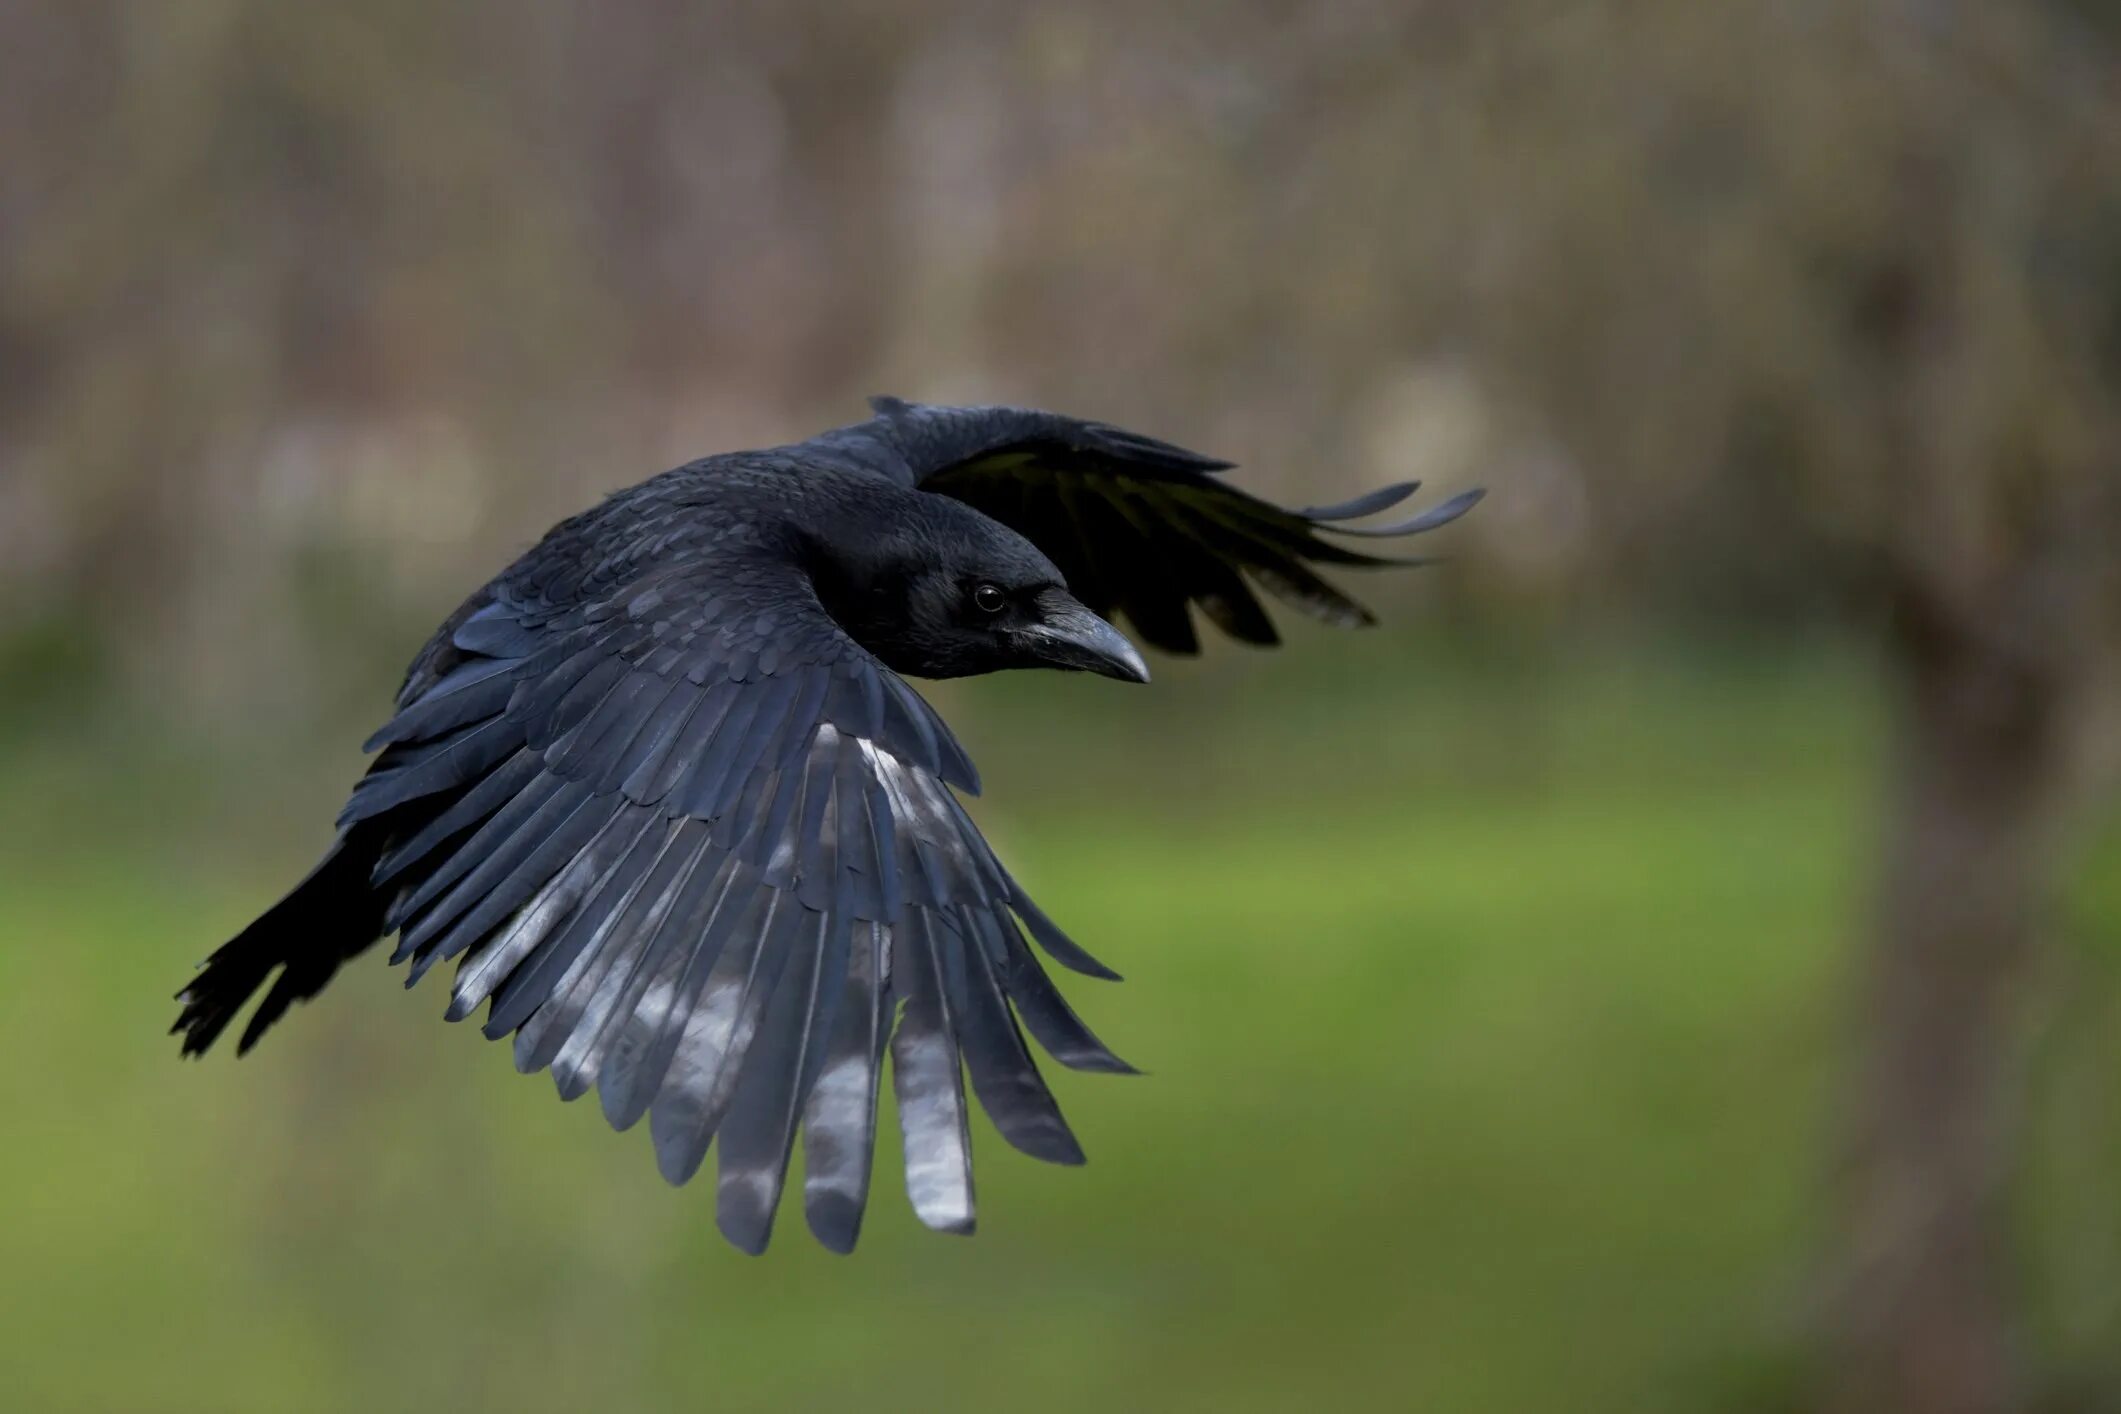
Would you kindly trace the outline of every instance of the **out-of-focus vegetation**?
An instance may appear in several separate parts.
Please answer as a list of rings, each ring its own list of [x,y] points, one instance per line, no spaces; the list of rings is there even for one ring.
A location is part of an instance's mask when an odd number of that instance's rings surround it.
[[[2121,15],[2096,0],[1220,5],[472,3],[85,0],[0,7],[0,1026],[13,1159],[0,1172],[0,1360],[24,1407],[83,1410],[772,1405],[1764,1409],[1827,1398],[1864,1413],[2102,1408],[2121,1397],[2118,847],[2110,814],[2121,710]],[[248,1064],[179,1068],[161,1031],[180,972],[309,862],[397,668],[457,597],[587,497],[703,451],[787,440],[852,417],[875,390],[938,401],[1018,400],[1103,417],[1244,461],[1244,483],[1302,503],[1405,475],[1492,488],[1434,570],[1361,585],[1392,628],[1165,668],[1144,692],[1043,678],[943,690],[995,791],[981,811],[1016,869],[1132,980],[1080,999],[1147,1081],[1062,1080],[1094,1166],[1060,1174],[989,1151],[978,1240],[925,1239],[886,1192],[861,1257],[833,1264],[791,1232],[758,1264],[720,1249],[700,1195],[664,1192],[642,1146],[558,1105],[377,966],[356,969]]]
[[[16,939],[1,968],[12,1152],[0,1183],[0,1341],[23,1409],[274,1411],[398,1407],[1042,1409],[1773,1409],[1805,1390],[1825,1122],[1835,1082],[1848,915],[1860,889],[1876,706],[1858,674],[1813,662],[1542,670],[1388,664],[1415,645],[1385,634],[1276,667],[1394,679],[1369,701],[1277,682],[1241,711],[1202,673],[1141,690],[1035,680],[966,685],[952,703],[993,789],[982,814],[1012,859],[1129,980],[1071,988],[1088,1017],[1147,1077],[1058,1077],[1092,1157],[1084,1171],[1044,1169],[980,1131],[982,1233],[958,1242],[919,1230],[889,1175],[856,1258],[817,1251],[791,1212],[766,1259],[742,1259],[715,1236],[708,1193],[664,1188],[640,1135],[615,1137],[466,1029],[439,1024],[440,992],[402,993],[382,966],[358,968],[245,1063],[178,1067],[163,1036],[174,970],[303,868],[324,833],[311,786],[236,793],[203,768],[72,753],[11,763],[5,819],[19,841],[0,874]],[[2068,1113],[2040,1132],[2058,1151],[2029,1230],[2054,1239],[2055,1353],[2077,1363],[2110,1359],[2075,1302],[2107,1195],[2083,1191],[2081,1166],[2121,1137],[2110,1113]],[[2060,1072],[2099,1093],[2117,1050],[2089,1016]],[[93,852],[67,838],[116,799],[120,842]],[[2089,889],[2081,926],[2121,927],[2121,897]],[[1168,749],[1128,752],[1146,711]]]
[[[466,1028],[442,1026],[435,984],[406,995],[382,965],[356,968],[246,1061],[178,1066],[162,1033],[181,968],[309,862],[352,754],[265,742],[247,763],[170,754],[111,732],[57,739],[6,760],[0,1020],[14,1058],[0,1085],[16,1161],[0,1169],[0,1354],[23,1409],[262,1412],[432,1407],[1025,1408],[1772,1410],[1803,1404],[1815,1386],[1827,1143],[1837,1109],[1852,915],[1863,894],[1880,705],[1860,666],[1837,654],[1483,660],[1402,630],[1259,657],[1234,701],[1221,672],[1170,670],[1150,689],[1033,676],[958,686],[950,705],[991,784],[980,813],[1011,860],[1129,980],[1070,988],[1085,1014],[1146,1077],[1055,1077],[1092,1156],[1084,1171],[1044,1168],[979,1130],[982,1232],[966,1242],[929,1235],[910,1219],[887,1145],[871,1226],[852,1260],[816,1250],[791,1211],[765,1259],[739,1257],[714,1234],[710,1193],[663,1186],[641,1135],[615,1136]],[[2112,1227],[2121,837],[2110,828],[2076,861],[2018,1224],[2036,1353],[2058,1392],[2112,1388],[2121,1243]]]
[[[944,0],[780,5],[474,0],[447,13],[393,0],[335,14],[255,0],[176,6],[87,0],[0,14],[0,632],[86,631],[129,687],[202,716],[270,692],[294,709],[332,698],[349,648],[388,663],[403,651],[378,614],[425,623],[467,580],[593,494],[706,450],[784,440],[857,415],[861,394],[1039,402],[1145,426],[1245,461],[1250,482],[1295,496],[1392,474],[1503,490],[1461,536],[1461,590],[1533,613],[1591,592],[1628,610],[1773,624],[1844,611],[1844,587],[1878,579],[1885,528],[1939,517],[1938,550],[2023,519],[2046,484],[2108,445],[2121,154],[2111,107],[2115,21],[2086,0],[1999,7],[1924,0],[1717,5],[1480,3],[993,7]],[[1953,455],[1933,474],[1896,411],[1915,403]],[[1937,303],[1936,369],[1910,376],[1900,346]]]

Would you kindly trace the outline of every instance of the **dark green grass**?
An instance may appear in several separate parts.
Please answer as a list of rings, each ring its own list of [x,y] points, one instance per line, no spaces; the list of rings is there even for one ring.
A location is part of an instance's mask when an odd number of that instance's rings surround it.
[[[165,1030],[184,967],[271,897],[321,843],[332,790],[312,769],[230,785],[217,763],[119,765],[96,750],[14,757],[0,996],[10,1157],[0,1176],[0,1356],[16,1408],[45,1410],[714,1409],[1686,1410],[1775,1408],[1798,1380],[1838,1050],[1850,1020],[1840,994],[1869,851],[1873,710],[1859,676],[1837,665],[1473,671],[1448,691],[1417,675],[1357,694],[1325,657],[1310,691],[1272,688],[1252,668],[1187,674],[1137,698],[1104,683],[970,685],[950,694],[990,784],[981,811],[1003,851],[1058,918],[1130,980],[1068,983],[1080,1010],[1146,1077],[1056,1077],[1092,1161],[1081,1171],[1043,1168],[979,1130],[981,1233],[970,1241],[928,1235],[911,1220],[887,1142],[868,1231],[852,1260],[816,1250],[791,1208],[766,1258],[743,1259],[713,1235],[711,1188],[665,1188],[641,1134],[611,1135],[591,1105],[563,1107],[470,1028],[440,1025],[441,986],[403,994],[381,961],[357,969],[247,1061],[179,1065]],[[76,847],[119,774],[146,782],[107,850]]]

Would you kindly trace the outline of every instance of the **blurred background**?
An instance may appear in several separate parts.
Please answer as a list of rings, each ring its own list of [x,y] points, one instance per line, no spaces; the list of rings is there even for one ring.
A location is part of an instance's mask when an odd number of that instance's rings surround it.
[[[0,1362],[16,1408],[56,1411],[688,1409],[2121,1410],[2121,17],[2111,0],[1697,0],[1003,6],[948,0],[853,3],[8,0],[0,15],[0,1026]],[[1139,692],[1044,675],[934,689],[990,783],[979,815],[1032,891],[1129,982],[1071,984],[1077,1006],[1147,1078],[1056,1077],[1091,1167],[1046,1170],[979,1131],[983,1233],[969,1243],[925,1234],[884,1178],[860,1253],[833,1260],[790,1217],[763,1261],[717,1240],[709,1191],[665,1189],[642,1138],[565,1107],[375,959],[241,1063],[177,1064],[171,992],[315,857],[401,667],[441,615],[561,514],[676,461],[855,421],[866,394],[1046,405],[1240,460],[1243,485],[1302,503],[1404,477],[1491,490],[1424,572],[1357,582],[1386,626],[1343,636],[1300,622],[1274,655],[1222,643]]]

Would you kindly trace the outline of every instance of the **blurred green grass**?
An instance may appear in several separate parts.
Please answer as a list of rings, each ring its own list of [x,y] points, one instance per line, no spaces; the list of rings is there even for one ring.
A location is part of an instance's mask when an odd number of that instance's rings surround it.
[[[0,1169],[0,1359],[17,1409],[159,1411],[598,1408],[1699,1410],[1783,1408],[1797,1386],[1845,1006],[1841,993],[1870,850],[1877,707],[1863,673],[1830,653],[1672,665],[1578,656],[1430,665],[1402,641],[1367,686],[1343,647],[1168,673],[1153,693],[1051,678],[955,686],[942,695],[988,779],[980,812],[1012,866],[1064,925],[1129,977],[1123,987],[1067,979],[1079,1010],[1148,1076],[1054,1079],[1092,1159],[1086,1170],[1046,1169],[978,1131],[981,1233],[969,1242],[925,1234],[906,1211],[889,1124],[868,1231],[851,1260],[816,1250],[791,1209],[764,1260],[735,1255],[713,1233],[711,1187],[667,1190],[640,1134],[610,1135],[591,1106],[562,1107],[470,1029],[441,1026],[435,983],[406,998],[380,960],[355,968],[248,1061],[180,1065],[165,1031],[186,965],[266,903],[314,853],[353,759],[285,739],[179,754],[119,724],[0,755],[1,888],[16,941],[0,958],[0,1018],[19,1062],[0,1081],[14,1157]],[[2082,906],[2110,923],[2121,911],[2110,889]]]

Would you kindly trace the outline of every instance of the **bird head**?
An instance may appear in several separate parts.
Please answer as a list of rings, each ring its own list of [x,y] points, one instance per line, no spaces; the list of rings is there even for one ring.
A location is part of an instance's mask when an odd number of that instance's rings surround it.
[[[910,677],[951,678],[1015,668],[1048,668],[1091,672],[1128,681],[1147,682],[1149,670],[1133,644],[1071,594],[1056,566],[1025,537],[980,513],[944,498],[915,493],[922,504],[917,517],[899,517],[892,533],[832,536],[811,548],[812,577],[827,608],[847,632],[893,671]]]

